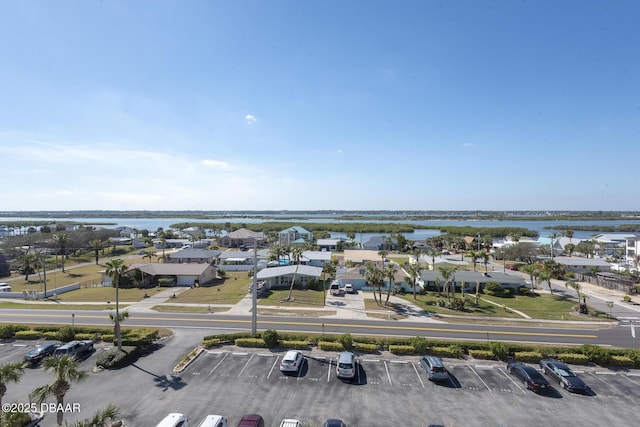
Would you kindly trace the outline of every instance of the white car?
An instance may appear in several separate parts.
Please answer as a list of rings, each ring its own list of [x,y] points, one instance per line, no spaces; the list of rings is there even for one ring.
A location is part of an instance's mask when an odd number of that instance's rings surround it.
[[[304,360],[304,357],[301,352],[294,350],[289,350],[285,355],[281,361],[280,366],[280,371],[285,373],[290,372],[299,372]]]

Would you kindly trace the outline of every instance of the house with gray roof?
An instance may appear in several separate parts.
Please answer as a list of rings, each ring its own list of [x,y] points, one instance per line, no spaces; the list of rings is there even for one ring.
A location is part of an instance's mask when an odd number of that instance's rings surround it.
[[[337,238],[339,239],[318,239],[316,243],[316,244],[321,250],[334,251],[338,250],[342,247],[343,239]]]
[[[572,271],[578,273],[590,273],[594,268],[601,272],[611,272],[611,264],[600,258],[566,257],[562,256],[560,257],[554,257],[555,262],[564,266],[566,271]]]
[[[173,263],[134,263],[129,267],[127,271],[138,269],[146,276],[145,283],[157,283],[160,278],[173,278],[176,286],[193,286],[196,282],[200,285],[204,285],[213,282],[216,278],[217,271],[215,267],[208,263],[185,263],[181,264]]]
[[[219,250],[211,250],[190,248],[187,248],[168,254],[168,263],[203,263],[216,264],[217,260],[221,253]]]
[[[252,248],[257,245],[259,247],[264,245],[266,239],[264,233],[251,231],[245,228],[242,228],[237,230],[233,231],[218,239],[219,245],[228,248],[239,248],[243,247]]]
[[[475,292],[477,282],[482,290],[487,283],[495,282],[505,289],[510,288],[516,293],[520,287],[529,287],[530,285],[519,275],[503,273],[504,272],[476,272],[464,270],[454,272],[455,286],[456,290],[460,290],[464,284],[465,292]],[[421,278],[425,288],[428,290],[434,291],[443,286],[445,282],[442,275],[439,270],[423,270],[421,273]]]
[[[301,255],[302,255],[300,262],[307,265],[322,267],[326,264],[330,263],[332,254],[328,251],[303,251]]]
[[[277,267],[265,268],[257,272],[256,279],[260,281],[264,281],[269,289],[285,288],[289,288],[293,280],[305,287],[312,281],[317,281],[321,279],[322,271],[322,267],[312,266],[299,264]]]
[[[298,245],[310,244],[313,243],[313,233],[299,226],[293,226],[279,232],[278,235],[278,243],[283,246]]]

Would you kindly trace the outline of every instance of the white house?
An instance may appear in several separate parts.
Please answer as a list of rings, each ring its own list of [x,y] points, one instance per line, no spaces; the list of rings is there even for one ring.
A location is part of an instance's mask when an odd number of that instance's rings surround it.
[[[283,246],[298,245],[302,245],[313,242],[313,236],[311,232],[299,226],[293,226],[279,232],[278,235],[278,243]]]
[[[287,288],[291,286],[292,281],[298,282],[304,287],[312,280],[316,281],[321,279],[322,271],[322,267],[312,266],[299,264],[297,265],[292,265],[277,267],[266,268],[259,271],[256,276],[256,280],[264,280],[267,284],[268,288]]]
[[[627,237],[625,243],[625,255],[626,259],[630,264],[635,266],[635,261],[637,256],[640,255],[640,234],[636,234],[631,237]]]

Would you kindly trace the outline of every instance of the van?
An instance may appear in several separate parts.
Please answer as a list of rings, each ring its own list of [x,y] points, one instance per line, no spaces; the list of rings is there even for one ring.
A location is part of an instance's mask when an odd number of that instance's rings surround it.
[[[285,419],[281,421],[280,427],[302,427],[302,423],[300,421],[293,419]]]
[[[219,415],[207,415],[198,425],[198,427],[227,427],[227,420],[223,417]]]
[[[12,287],[6,283],[0,283],[0,292],[12,292]]]
[[[341,286],[340,288],[340,283],[337,281],[335,281],[331,283],[330,288],[330,294],[336,296],[342,295],[344,294],[344,290]]]
[[[445,381],[449,380],[449,374],[443,363],[441,358],[437,356],[432,356],[429,355],[420,357],[420,363],[426,373],[429,380],[434,381]]]
[[[188,427],[188,418],[184,414],[178,413],[169,413],[166,417],[161,420],[155,427]]]

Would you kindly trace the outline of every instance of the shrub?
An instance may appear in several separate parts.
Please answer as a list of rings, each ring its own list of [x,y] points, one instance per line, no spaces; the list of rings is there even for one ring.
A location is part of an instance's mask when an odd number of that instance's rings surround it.
[[[409,355],[416,354],[416,353],[413,346],[409,345],[399,345],[391,344],[393,345],[389,345],[389,350],[392,354],[399,355]]]
[[[575,353],[557,353],[556,357],[566,363],[573,364],[589,364],[589,358],[583,354]]]
[[[584,344],[581,348],[583,354],[587,356],[591,362],[601,365],[607,365],[611,363],[611,354],[604,348],[597,345],[588,344]]]
[[[265,341],[261,338],[239,338],[235,340],[235,345],[241,347],[245,347],[262,348],[266,347]]]
[[[91,333],[76,333],[74,339],[79,340],[87,340],[98,341],[95,339],[97,334]]]
[[[23,331],[16,331],[14,335],[16,339],[29,340],[36,340],[42,338],[43,333],[38,331],[30,330],[27,330]]]
[[[484,287],[484,292],[489,295],[497,295],[501,293],[501,289],[500,285],[496,282],[488,282]]]
[[[205,348],[211,348],[215,346],[220,345],[220,340],[216,338],[209,338],[211,339],[206,339],[202,341],[201,345]]]
[[[493,351],[487,350],[480,350],[473,349],[469,350],[469,356],[476,359],[493,360],[496,358],[496,357]]]
[[[278,335],[277,331],[273,330],[265,330],[261,335],[261,336],[264,341],[264,345],[268,348],[274,348],[278,346]]]
[[[122,367],[134,362],[138,357],[138,351],[134,348],[126,348],[126,347],[121,350],[115,348],[109,349],[97,355],[96,366],[106,369],[113,369]]]
[[[421,337],[413,337],[415,338],[411,338],[411,345],[413,348],[416,354],[422,354],[426,353],[429,349],[429,344],[427,340],[425,338]]]
[[[15,333],[19,331],[28,330],[29,328],[21,325],[7,324],[3,325],[0,325],[0,339],[10,339],[14,338]]]
[[[328,351],[340,351],[344,350],[343,344],[338,342],[324,341],[318,341],[318,346],[321,350]]]
[[[42,337],[43,339],[52,340],[56,340],[58,339],[58,335],[57,331],[44,331],[46,332],[42,332]]]
[[[105,335],[101,335],[101,340],[105,342],[114,342],[115,338],[115,335],[113,334],[103,334]]]
[[[488,345],[490,349],[498,360],[505,360],[508,358],[510,351],[509,349],[504,343],[500,342],[492,342]]]
[[[71,341],[75,339],[75,335],[76,333],[74,328],[70,326],[63,326],[58,329],[57,335],[57,339],[63,342],[67,342]]]
[[[281,340],[280,343],[282,347],[290,349],[305,350],[309,348],[309,343],[308,341],[286,340]]]
[[[634,362],[630,357],[622,355],[612,355],[610,365],[613,366],[632,367],[634,366]]]
[[[358,352],[363,353],[377,353],[379,349],[378,345],[376,344],[372,344],[356,342],[353,344],[353,348]]]
[[[541,353],[533,351],[523,351],[519,352],[515,352],[514,354],[514,358],[519,361],[524,362],[529,362],[531,363],[540,361],[543,357]]]
[[[429,350],[429,354],[431,355],[443,357],[462,357],[462,350],[459,346],[457,349],[449,347],[433,347]]]
[[[338,340],[342,345],[345,350],[351,350],[353,347],[353,339],[351,335],[352,334],[347,333],[341,335]]]

